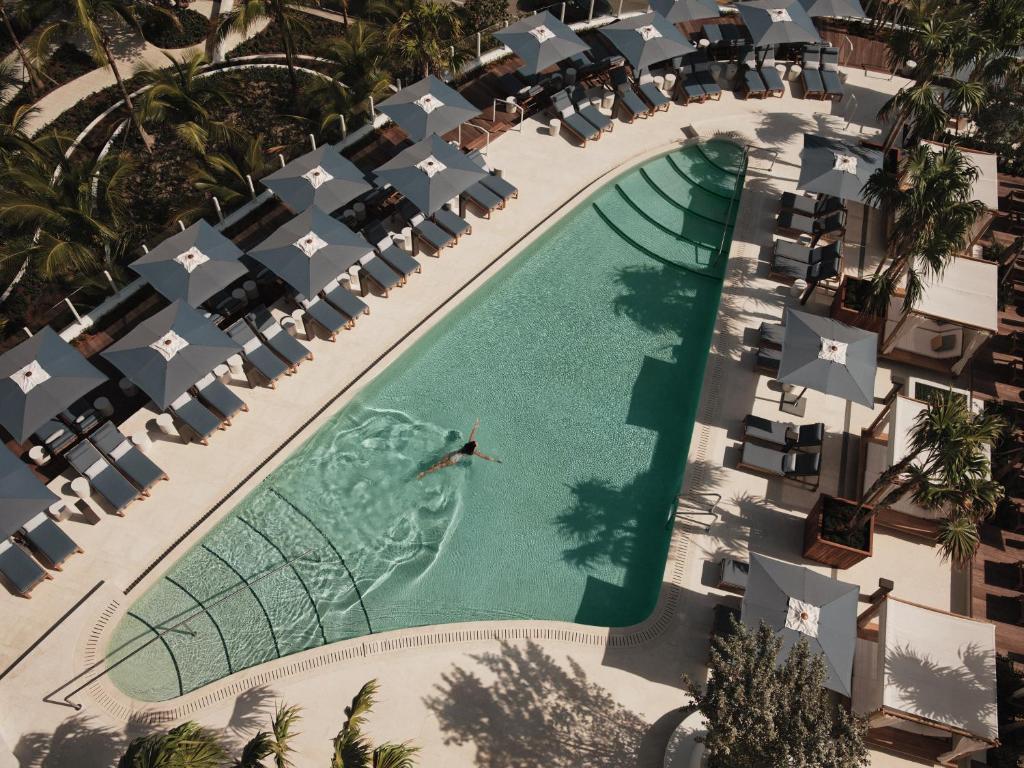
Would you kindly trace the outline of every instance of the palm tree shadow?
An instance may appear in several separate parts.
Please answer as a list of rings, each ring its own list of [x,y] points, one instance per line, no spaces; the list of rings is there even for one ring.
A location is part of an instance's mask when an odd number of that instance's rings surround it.
[[[115,764],[126,745],[126,740],[123,734],[95,723],[90,716],[76,715],[65,720],[51,733],[33,732],[22,735],[13,749],[13,753],[21,768],[62,768],[73,765],[79,768],[106,768]]]
[[[618,703],[607,690],[587,678],[585,670],[570,657],[563,666],[536,644],[528,641],[522,646],[502,641],[499,652],[472,655],[473,666],[455,666],[443,675],[433,694],[423,701],[438,720],[446,745],[475,746],[475,764],[488,768],[576,768],[582,764],[592,768],[618,768],[637,764],[649,726],[640,716]]]

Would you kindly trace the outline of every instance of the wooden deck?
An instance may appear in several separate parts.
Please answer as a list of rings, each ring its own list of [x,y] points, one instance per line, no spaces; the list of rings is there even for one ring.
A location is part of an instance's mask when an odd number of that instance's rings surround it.
[[[1019,533],[1005,530],[994,523],[982,527],[982,542],[972,564],[971,583],[971,614],[973,618],[994,622],[996,629],[996,646],[998,651],[1009,655],[1016,660],[1024,660],[1024,626],[1019,620],[1021,610],[1017,599],[1024,593],[1019,587],[1019,572],[1018,563],[1024,560],[1024,531]]]

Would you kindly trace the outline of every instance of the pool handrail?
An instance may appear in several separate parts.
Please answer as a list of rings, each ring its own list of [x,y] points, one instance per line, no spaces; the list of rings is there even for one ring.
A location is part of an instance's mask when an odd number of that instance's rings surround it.
[[[748,166],[749,154],[749,145],[743,146],[743,168],[737,175],[736,181],[730,199],[725,220],[727,223],[723,229],[716,257],[716,260],[722,257],[725,246],[726,238],[730,233],[730,227],[728,222],[732,222],[733,208],[742,190],[742,186]],[[735,225],[733,221],[733,230]]]

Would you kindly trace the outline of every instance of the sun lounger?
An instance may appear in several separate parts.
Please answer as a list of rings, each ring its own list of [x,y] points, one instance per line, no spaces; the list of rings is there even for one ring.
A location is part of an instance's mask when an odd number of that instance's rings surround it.
[[[196,391],[201,401],[210,407],[224,419],[227,424],[231,425],[231,420],[239,411],[249,411],[247,404],[243,401],[222,382],[210,372],[196,383]]]
[[[834,47],[828,47],[821,50],[821,67],[820,74],[824,87],[825,97],[835,101],[841,101],[845,93],[839,70],[839,49]]]
[[[587,97],[586,92],[581,86],[576,86],[570,93],[570,97],[578,112],[581,116],[595,127],[603,131],[610,132],[614,130],[614,122],[594,106]]]
[[[378,220],[367,225],[363,231],[364,237],[373,244],[382,259],[394,270],[406,278],[413,273],[422,271],[422,266],[411,256],[395,244],[388,232]]]
[[[168,475],[125,436],[113,423],[108,421],[96,430],[91,438],[92,442],[114,465],[124,475],[146,496],[150,490],[159,481],[168,479]]]
[[[339,311],[349,319],[348,328],[353,327],[358,316],[364,313],[369,313],[369,307],[346,286],[341,284],[340,278],[327,283],[322,292],[323,298],[335,309]]]
[[[720,100],[721,96],[721,90],[710,71],[710,62],[705,52],[699,52],[691,56],[693,73],[696,80],[701,86],[704,91],[707,98],[716,100]]]
[[[784,84],[781,76],[776,67],[776,61],[773,54],[769,52],[763,58],[759,66],[759,72],[764,82],[770,96],[780,97],[784,95]]]
[[[44,512],[29,520],[19,532],[24,541],[43,563],[55,570],[62,570],[63,563],[74,554],[83,552],[82,548],[76,543],[52,520]]]
[[[803,86],[805,98],[821,99],[825,98],[825,87],[820,72],[820,62],[821,46],[810,45],[805,47],[803,55],[803,62],[801,76],[801,82]]]
[[[777,374],[781,360],[781,350],[771,348],[761,347],[757,351],[754,368],[757,371],[773,376]]]
[[[846,212],[846,206],[840,198],[829,195],[816,197],[788,192],[781,196],[780,211],[791,211],[805,216],[821,218],[833,213]]]
[[[39,564],[35,562],[21,546],[8,540],[0,543],[0,573],[15,594],[27,598],[31,597],[30,593],[40,582],[53,578]]]
[[[818,238],[830,238],[841,237],[845,230],[845,214],[841,211],[830,214],[822,218],[804,216],[791,210],[779,212],[777,220],[776,232],[792,236],[808,235]]]
[[[456,244],[463,235],[468,235],[472,234],[472,225],[456,213],[448,208],[442,207],[433,214],[433,221],[449,234],[455,238]]]
[[[511,199],[517,199],[519,192],[517,187],[502,176],[498,176],[493,172],[489,171],[488,175],[479,182],[491,191],[499,196],[506,203]]]
[[[33,433],[33,438],[51,454],[57,454],[73,442],[76,438],[75,434],[66,424],[54,419],[49,419]]]
[[[821,467],[821,453],[805,453],[793,450],[785,451],[745,441],[738,467],[762,474],[778,477],[812,485],[816,488]]]
[[[375,253],[369,253],[359,259],[359,275],[361,295],[365,296],[368,292],[369,283],[375,283],[383,293],[386,298],[389,294],[390,290],[402,284],[404,278],[393,270]]]
[[[691,57],[680,57],[682,62],[676,69],[676,93],[684,105],[694,102],[703,102],[709,97],[693,70]]]
[[[309,298],[297,293],[296,298],[301,307],[305,310],[307,321],[311,321],[322,328],[331,342],[335,342],[338,332],[351,327],[353,321],[350,316],[343,315],[335,307],[316,296]]]
[[[667,111],[672,104],[672,100],[665,95],[657,86],[649,72],[644,71],[636,82],[636,87],[642,99],[648,103],[654,111]]]
[[[61,419],[73,429],[79,435],[85,434],[95,428],[100,422],[100,417],[97,411],[90,402],[83,398],[75,402],[60,414]]]
[[[827,259],[835,258],[841,255],[841,249],[838,241],[827,245],[810,248],[801,244],[783,240],[775,240],[773,255],[773,263],[781,259],[806,265],[815,264]]]
[[[602,130],[596,127],[579,114],[565,91],[559,91],[552,95],[552,104],[561,121],[561,126],[564,128],[585,146],[587,141],[601,139]]]
[[[436,253],[455,244],[458,239],[444,230],[434,222],[428,219],[408,199],[404,199],[399,203],[398,210],[399,214],[408,222],[412,229],[414,241],[418,240],[424,243]]]
[[[193,434],[197,441],[204,445],[208,445],[208,440],[216,431],[225,427],[225,422],[205,406],[186,392],[177,398],[167,410]]]
[[[752,97],[764,99],[768,94],[768,89],[757,69],[750,65],[744,68],[743,74],[744,80],[743,79],[742,93],[745,99]]]
[[[651,113],[651,109],[636,93],[632,88],[628,76],[624,67],[619,67],[610,72],[610,81],[615,91],[616,97],[615,106],[628,122],[632,122],[638,117],[647,118]]]
[[[92,489],[105,499],[116,514],[122,515],[125,508],[135,500],[141,498],[141,492],[100,454],[96,447],[86,439],[67,451],[66,455],[71,466],[88,480]]]
[[[785,326],[780,323],[774,323],[762,322],[759,329],[759,346],[764,346],[781,348],[785,333]]]
[[[811,284],[834,278],[839,275],[841,268],[841,257],[824,258],[817,262],[808,264],[794,261],[781,257],[773,260],[770,276],[783,282],[791,283],[798,279],[802,279]]]
[[[289,364],[293,369],[297,367],[303,359],[313,360],[313,352],[306,347],[302,342],[287,333],[265,305],[259,305],[250,312],[245,318],[270,349]]]
[[[740,594],[745,593],[748,581],[749,563],[732,558],[722,558],[719,563],[716,588]]]
[[[505,207],[505,200],[485,185],[482,180],[476,182],[462,192],[461,197],[476,208],[484,218],[489,219],[494,211]]]
[[[760,442],[787,448],[804,448],[821,447],[824,437],[824,423],[807,424],[799,426],[786,422],[778,422],[748,414],[744,422],[745,429],[744,433],[745,439],[752,439]]]
[[[248,363],[247,378],[251,387],[251,370],[255,370],[268,384],[272,388],[276,388],[276,381],[283,375],[292,373],[295,365],[286,363],[257,337],[255,333],[243,319],[237,321],[227,329],[228,336],[241,345],[243,359]]]

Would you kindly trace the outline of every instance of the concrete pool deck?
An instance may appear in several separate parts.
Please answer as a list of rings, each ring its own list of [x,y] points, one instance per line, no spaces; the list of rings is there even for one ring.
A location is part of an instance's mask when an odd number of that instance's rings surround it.
[[[706,565],[726,553],[743,555],[751,549],[799,563],[803,516],[814,495],[734,469],[739,422],[749,412],[778,417],[778,395],[751,368],[751,334],[763,320],[779,320],[790,292],[767,277],[766,259],[778,191],[794,188],[804,131],[857,138],[878,133],[870,118],[901,82],[848,70],[847,91],[856,96],[849,125],[841,105],[791,98],[744,102],[726,93],[720,102],[673,109],[616,129],[582,150],[532,120],[492,143],[488,160],[520,188],[520,198],[487,221],[474,219],[474,233],[439,259],[422,257],[423,271],[386,299],[370,297],[372,313],[334,343],[311,341],[317,358],[273,389],[236,389],[251,407],[206,447],[156,440],[150,455],[172,475],[144,502],[133,504],[123,519],[104,514],[92,525],[80,511],[63,526],[86,550],[25,601],[4,595],[5,628],[0,641],[0,667],[33,650],[0,680],[0,736],[22,765],[109,765],[125,742],[159,719],[195,719],[243,740],[266,722],[266,711],[276,699],[305,707],[297,765],[327,759],[329,740],[341,725],[341,707],[368,678],[379,678],[383,696],[370,723],[373,734],[422,746],[421,765],[570,765],[581,754],[593,755],[590,765],[658,765],[683,696],[680,675],[703,677],[714,590],[704,585]],[[608,176],[677,145],[689,134],[726,136],[779,151],[770,172],[763,151],[755,150],[747,176],[689,457],[686,490],[722,493],[721,514],[708,531],[678,519],[658,610],[633,640],[618,642],[631,632],[544,622],[491,623],[414,629],[333,644],[247,670],[166,705],[135,706],[103,680],[72,698],[84,705],[79,713],[59,701],[78,686],[101,641],[104,611],[123,609],[272,469],[408,345]],[[962,580],[925,545],[881,534],[873,557],[836,576],[872,592],[879,577],[893,578],[898,596],[946,609],[964,610]],[[809,392],[808,420],[825,420],[831,438],[825,446],[822,491],[834,490],[841,479],[844,430],[855,434],[872,419],[870,410]],[[208,515],[147,577],[145,570],[201,518]],[[141,429],[153,415],[142,412],[123,425],[127,433]],[[887,393],[890,368],[881,366],[876,393]],[[877,245],[876,231],[850,227],[865,234],[868,250]],[[873,765],[906,764],[874,752]],[[73,608],[41,642],[33,644]],[[127,598],[122,592],[143,576]]]

